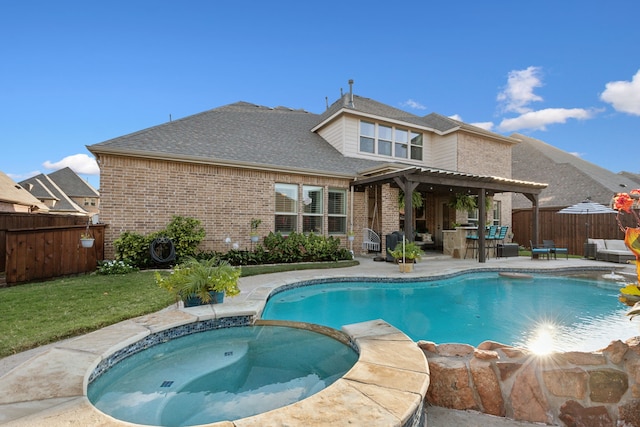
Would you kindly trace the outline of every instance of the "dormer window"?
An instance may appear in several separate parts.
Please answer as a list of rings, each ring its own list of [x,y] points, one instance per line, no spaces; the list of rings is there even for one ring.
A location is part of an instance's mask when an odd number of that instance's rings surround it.
[[[359,151],[363,153],[369,153],[398,158],[406,159],[410,157],[413,160],[422,160],[423,139],[422,134],[402,128],[361,121],[360,124],[360,140]]]

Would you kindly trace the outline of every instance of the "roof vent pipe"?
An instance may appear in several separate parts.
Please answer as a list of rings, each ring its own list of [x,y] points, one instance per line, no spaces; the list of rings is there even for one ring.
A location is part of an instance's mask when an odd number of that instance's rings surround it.
[[[350,108],[354,108],[353,88],[354,79],[349,79],[348,83],[349,85],[349,106]]]

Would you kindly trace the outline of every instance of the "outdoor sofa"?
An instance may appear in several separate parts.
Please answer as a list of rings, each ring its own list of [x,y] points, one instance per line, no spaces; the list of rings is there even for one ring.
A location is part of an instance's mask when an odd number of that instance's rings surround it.
[[[634,260],[635,256],[626,246],[623,240],[619,239],[596,239],[588,238],[588,244],[595,245],[596,251],[596,258],[597,260],[621,263],[624,263],[630,260]]]

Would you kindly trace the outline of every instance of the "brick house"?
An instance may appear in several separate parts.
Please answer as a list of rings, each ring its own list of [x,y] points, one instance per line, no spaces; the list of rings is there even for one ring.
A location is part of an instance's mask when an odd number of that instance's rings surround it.
[[[22,186],[13,181],[8,175],[1,171],[0,172],[0,212],[19,212],[23,213],[46,212],[48,211],[48,207],[43,203],[31,194]]]
[[[477,217],[509,226],[511,217],[511,192],[521,192],[536,206],[538,193],[546,185],[511,179],[511,148],[518,141],[436,114],[417,116],[370,99],[354,95],[351,89],[321,114],[281,107],[272,108],[239,102],[210,110],[86,147],[95,155],[101,170],[101,219],[106,225],[106,257],[113,257],[112,241],[126,230],[145,234],[163,228],[174,214],[199,218],[208,233],[202,248],[208,250],[225,250],[227,236],[242,248],[250,246],[249,234],[251,218],[261,219],[260,235],[270,232],[312,232],[338,237],[346,243],[348,230],[355,231],[354,251],[360,252],[364,228],[374,229],[381,237],[403,227],[409,238],[415,230],[432,233],[437,244],[441,241],[443,230]],[[494,210],[486,213],[483,202],[476,213],[454,212],[447,207],[451,196],[458,193],[492,197]],[[414,209],[409,196],[403,213],[398,209],[399,190],[407,193],[420,192],[425,203],[421,209]],[[381,251],[385,251],[383,237]]]
[[[84,180],[68,167],[65,167],[49,174],[39,174],[29,178],[20,182],[20,185],[28,189],[31,194],[36,197],[48,207],[50,213],[77,215],[92,217],[94,215],[99,213],[99,206],[100,196],[97,190]]]

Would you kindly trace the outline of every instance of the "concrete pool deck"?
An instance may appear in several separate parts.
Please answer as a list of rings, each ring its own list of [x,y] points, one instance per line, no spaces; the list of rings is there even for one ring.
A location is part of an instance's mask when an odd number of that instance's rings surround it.
[[[400,273],[397,266],[386,262],[377,262],[368,257],[359,257],[360,266],[325,270],[305,270],[242,278],[240,282],[241,294],[234,298],[225,299],[224,304],[179,310],[172,306],[160,312],[116,324],[96,332],[39,348],[0,360],[0,422],[13,426],[46,425],[53,427],[59,425],[130,425],[105,417],[93,408],[84,397],[86,379],[101,357],[138,340],[147,334],[193,321],[193,317],[207,318],[260,312],[266,298],[273,289],[286,284],[313,279],[345,277],[376,277],[405,278],[447,275],[472,270],[519,270],[543,272],[564,269],[579,271],[598,270],[623,274],[631,281],[635,276],[635,266],[581,259],[533,260],[524,257],[489,259],[483,265],[474,260],[462,260],[440,255],[429,255],[415,266],[414,273]],[[427,408],[428,425],[437,427],[450,425],[469,426],[493,425],[502,426],[529,426],[534,424],[490,416],[470,411],[455,411],[442,408]]]

